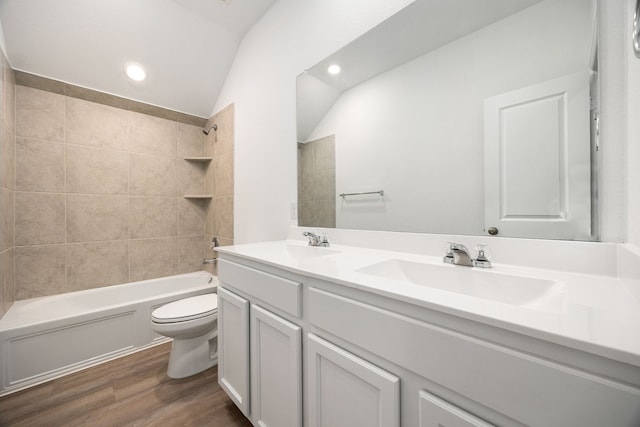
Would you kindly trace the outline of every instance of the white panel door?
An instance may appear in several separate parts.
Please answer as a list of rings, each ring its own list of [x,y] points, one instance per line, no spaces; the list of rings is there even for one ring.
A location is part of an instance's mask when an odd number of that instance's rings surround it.
[[[312,334],[308,334],[307,344],[308,364],[308,374],[307,379],[309,400],[308,404],[309,422],[310,427],[351,427],[356,426],[379,427],[399,427],[400,410],[399,393],[399,378],[358,357]]]
[[[302,379],[301,328],[252,303],[251,310],[251,363],[252,417],[255,424],[262,427],[300,427],[302,422],[302,402],[301,389]]]
[[[218,291],[218,345],[218,382],[221,387],[246,416],[250,416],[249,351],[249,305],[248,301],[219,286]]]
[[[590,117],[589,72],[585,71],[541,83],[485,99],[485,229],[497,227],[501,236],[565,239],[589,239],[591,234],[590,143]]]

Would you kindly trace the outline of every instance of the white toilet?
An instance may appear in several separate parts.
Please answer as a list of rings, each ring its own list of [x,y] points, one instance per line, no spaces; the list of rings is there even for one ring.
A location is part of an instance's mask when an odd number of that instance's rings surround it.
[[[217,364],[217,317],[218,303],[216,294],[210,293],[175,301],[155,309],[152,313],[152,329],[159,334],[173,338],[167,373],[170,378],[184,378],[201,372]]]

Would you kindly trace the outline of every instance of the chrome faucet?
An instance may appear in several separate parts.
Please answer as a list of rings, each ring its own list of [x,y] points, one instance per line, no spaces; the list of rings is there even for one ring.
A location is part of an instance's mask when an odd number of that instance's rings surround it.
[[[443,262],[456,265],[488,268],[492,267],[491,263],[486,254],[484,249],[485,245],[478,245],[478,254],[475,260],[473,259],[470,254],[468,249],[462,244],[450,242],[446,252],[443,258]]]
[[[308,245],[310,246],[323,247],[328,247],[330,246],[327,235],[323,235],[319,236],[314,233],[310,232],[304,232],[303,235],[304,236],[308,238]]]

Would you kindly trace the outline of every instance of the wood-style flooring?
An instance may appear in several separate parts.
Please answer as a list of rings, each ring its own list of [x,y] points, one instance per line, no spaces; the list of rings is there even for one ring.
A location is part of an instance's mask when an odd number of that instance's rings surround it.
[[[217,367],[184,379],[170,379],[165,375],[170,349],[170,342],[142,351],[57,379],[0,398],[0,426],[45,426],[49,427],[68,426],[108,427],[135,426],[190,426],[240,427],[252,426],[217,384]]]

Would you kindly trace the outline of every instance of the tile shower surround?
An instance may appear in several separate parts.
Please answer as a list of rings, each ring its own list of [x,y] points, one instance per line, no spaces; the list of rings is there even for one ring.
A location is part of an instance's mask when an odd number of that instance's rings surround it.
[[[15,193],[15,299],[23,299],[202,270],[202,258],[214,256],[208,245],[213,235],[220,235],[222,244],[233,244],[233,106],[228,107],[209,120],[218,123],[218,141],[214,144],[214,134],[204,137],[202,127],[109,106],[18,84],[16,88]],[[206,156],[214,157],[210,164],[187,161],[183,157]],[[212,194],[212,200],[184,199],[183,194]]]
[[[0,49],[0,316],[2,316],[15,300],[14,271],[15,247],[14,232],[15,157],[15,76],[13,71],[10,67],[8,62]]]
[[[331,135],[299,145],[298,154],[298,221],[300,226],[335,228],[336,224],[336,188],[335,165],[335,135]]]

